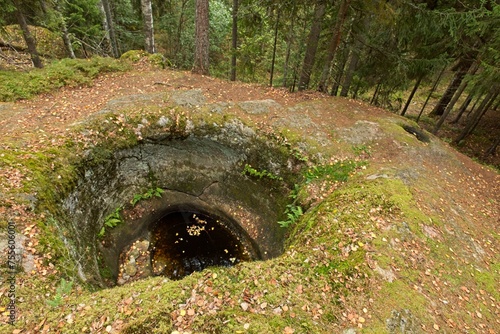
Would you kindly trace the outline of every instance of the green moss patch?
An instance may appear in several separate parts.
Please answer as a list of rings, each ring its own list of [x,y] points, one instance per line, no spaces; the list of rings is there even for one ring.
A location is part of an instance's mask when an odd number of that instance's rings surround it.
[[[86,85],[91,84],[93,78],[102,73],[122,71],[126,70],[130,67],[126,63],[117,61],[110,58],[94,57],[89,59],[65,59],[49,64],[42,69],[32,69],[28,72],[8,71],[0,71],[0,101],[15,101],[21,99],[27,99],[41,93],[53,91],[55,89],[65,86],[69,86]]]

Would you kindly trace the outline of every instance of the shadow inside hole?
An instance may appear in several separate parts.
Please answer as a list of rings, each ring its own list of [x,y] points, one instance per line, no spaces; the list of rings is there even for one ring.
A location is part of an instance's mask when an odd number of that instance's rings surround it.
[[[407,132],[415,136],[417,139],[418,140],[422,142],[429,143],[430,141],[430,137],[426,134],[425,134],[423,130],[409,125],[402,125],[403,129]]]
[[[187,212],[173,212],[163,217],[153,225],[151,237],[151,267],[153,275],[163,275],[173,279],[179,279],[194,272],[213,266],[222,266],[227,267],[232,266],[242,261],[251,261],[252,257],[243,244],[239,237],[229,229],[227,224],[214,217],[198,213],[185,211]]]

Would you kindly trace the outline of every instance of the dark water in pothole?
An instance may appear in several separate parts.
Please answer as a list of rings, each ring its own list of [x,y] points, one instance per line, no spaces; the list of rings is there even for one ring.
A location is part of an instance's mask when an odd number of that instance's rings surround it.
[[[155,223],[152,231],[151,246],[151,266],[154,275],[163,275],[173,279],[179,279],[196,271],[200,271],[211,266],[231,266],[241,261],[250,261],[251,257],[244,247],[236,234],[227,227],[228,225],[215,218],[198,213],[190,212],[174,212],[165,216]]]

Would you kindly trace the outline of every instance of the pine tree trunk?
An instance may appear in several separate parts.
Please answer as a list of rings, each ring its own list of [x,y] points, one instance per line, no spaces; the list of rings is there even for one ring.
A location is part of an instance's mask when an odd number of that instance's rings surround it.
[[[237,23],[238,19],[238,0],[233,0],[232,17],[232,47],[231,68],[230,80],[235,82],[236,78],[236,72],[237,58],[236,54],[237,50],[238,31],[238,27]]]
[[[274,41],[273,50],[271,67],[270,76],[270,87],[274,86],[273,85],[274,69],[275,65],[276,53],[277,45],[278,31],[278,27],[280,19],[280,11],[278,8],[276,22],[275,26],[274,37]]]
[[[43,65],[37,50],[36,47],[36,43],[30,31],[24,14],[22,11],[22,7],[18,0],[14,0],[14,5],[16,8],[16,17],[19,25],[23,33],[24,39],[27,45],[28,51],[30,54],[34,67],[39,68],[43,68]]]
[[[498,110],[498,108],[500,105],[500,99],[493,108],[493,110],[496,110],[494,111]]]
[[[337,96],[342,80],[342,78],[344,75],[345,67],[347,63],[347,56],[343,54],[342,57],[343,58],[335,76],[333,85],[332,86],[330,93],[331,96]]]
[[[469,135],[471,134],[478,124],[480,120],[484,115],[489,108],[491,106],[498,95],[498,92],[493,88],[486,96],[483,100],[481,104],[476,110],[460,134],[454,141],[454,143],[458,144]]]
[[[463,80],[460,85],[453,97],[446,108],[445,113],[448,108],[450,112],[451,111],[460,97],[467,86],[468,85],[468,81],[467,80]],[[479,67],[479,62],[477,61],[473,63],[468,72],[469,75],[474,75],[477,71]]]
[[[449,123],[454,124],[455,124],[459,122],[460,119],[472,100],[475,94],[475,90],[473,90],[467,97],[459,109],[457,115],[454,120]]]
[[[353,89],[352,99],[357,99],[357,97],[360,87],[360,82],[358,81],[355,86],[354,91]]]
[[[472,133],[475,129],[484,115],[485,115],[487,111],[491,109],[491,107],[498,96],[499,95],[498,90],[497,92],[493,94],[493,95],[489,100],[485,107],[483,109],[480,115],[474,122],[468,134],[468,135]]]
[[[359,61],[359,51],[358,47],[361,47],[361,41],[357,39],[354,46],[354,50],[352,50],[348,68],[346,73],[345,74],[344,80],[342,84],[342,89],[340,93],[340,96],[347,97],[352,81],[357,65]]]
[[[441,116],[444,112],[450,101],[459,87],[464,78],[472,64],[471,60],[465,59],[461,59],[457,65],[457,69],[455,74],[452,80],[444,93],[439,101],[429,115],[437,116]]]
[[[106,24],[105,23],[104,27],[108,34],[111,47],[111,49],[113,57],[117,58],[120,56],[119,51],[118,45],[113,22],[111,9],[110,5],[109,0],[100,0],[101,2],[103,12],[104,12]]]
[[[327,57],[324,64],[323,69],[318,87],[319,92],[327,92],[327,83],[330,72],[332,66],[332,62],[335,56],[336,51],[340,43],[342,34],[342,30],[343,24],[347,16],[350,0],[342,0],[337,17],[337,19],[333,31],[333,35],[329,45],[327,53]]]
[[[44,15],[46,15],[48,13],[46,1],[42,0],[39,1],[40,5],[40,6]]]
[[[374,94],[370,102],[370,104],[374,105],[378,104],[377,103],[379,92],[381,88],[381,83],[378,83],[374,92]]]
[[[287,39],[287,46],[285,58],[285,62],[283,72],[283,82],[282,86],[287,88],[288,84],[288,77],[289,67],[290,57],[293,39],[294,34],[295,22],[296,4],[294,1],[293,6],[291,18],[290,28]]]
[[[192,71],[194,73],[205,75],[209,75],[209,0],[196,0],[196,13],[195,36],[195,54],[194,65]]]
[[[434,83],[422,107],[416,120],[417,124],[418,123],[420,118],[423,113],[428,102],[430,98],[436,89],[445,71],[447,66],[445,65],[439,74]]]
[[[185,12],[185,9],[189,0],[182,0],[180,14],[178,23],[177,27],[177,31],[176,38],[174,42],[173,51],[172,58],[179,60],[181,59],[180,54],[181,56],[181,42],[184,25],[185,20],[184,16]]]
[[[404,116],[417,90],[420,85],[421,82],[425,75],[423,75],[423,74],[419,76],[410,94],[401,113],[401,116]]]
[[[497,147],[500,145],[500,135],[498,135],[492,146],[486,151],[484,156],[486,157],[490,155],[495,155]]]
[[[437,133],[441,127],[447,117],[450,113],[459,98],[465,89],[467,85],[467,81],[462,81],[462,82],[454,95],[452,99],[447,106],[444,112],[436,124],[432,132],[433,134],[437,134]],[[472,75],[474,73],[477,68],[472,71]]]
[[[308,38],[305,55],[301,72],[299,80],[298,87],[299,91],[304,90],[308,88],[312,71],[314,64],[321,31],[322,21],[324,15],[326,10],[326,4],[322,1],[316,4],[315,9],[314,17],[310,32]]]
[[[480,96],[478,96],[474,103],[472,107],[469,111],[466,116],[466,119],[469,119],[470,115],[473,114],[473,113],[478,105],[478,103],[479,105],[481,100],[482,102],[481,96],[482,98],[481,94]]]
[[[155,48],[154,33],[153,15],[152,6],[152,0],[141,0],[141,6],[144,24],[145,51],[151,54],[156,52]]]

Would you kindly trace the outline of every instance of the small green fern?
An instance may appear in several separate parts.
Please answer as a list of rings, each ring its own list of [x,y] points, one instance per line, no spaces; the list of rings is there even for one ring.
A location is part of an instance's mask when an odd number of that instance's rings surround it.
[[[162,194],[165,193],[163,189],[156,187],[158,188],[153,188],[149,189],[146,193],[142,194],[136,194],[131,201],[132,206],[135,206],[139,201],[152,198],[152,197],[156,197],[161,198]]]
[[[98,234],[98,238],[103,238],[106,232],[106,228],[113,228],[117,226],[122,223],[121,212],[123,208],[119,207],[115,209],[115,211],[106,217],[105,220],[104,224],[100,230]]]

